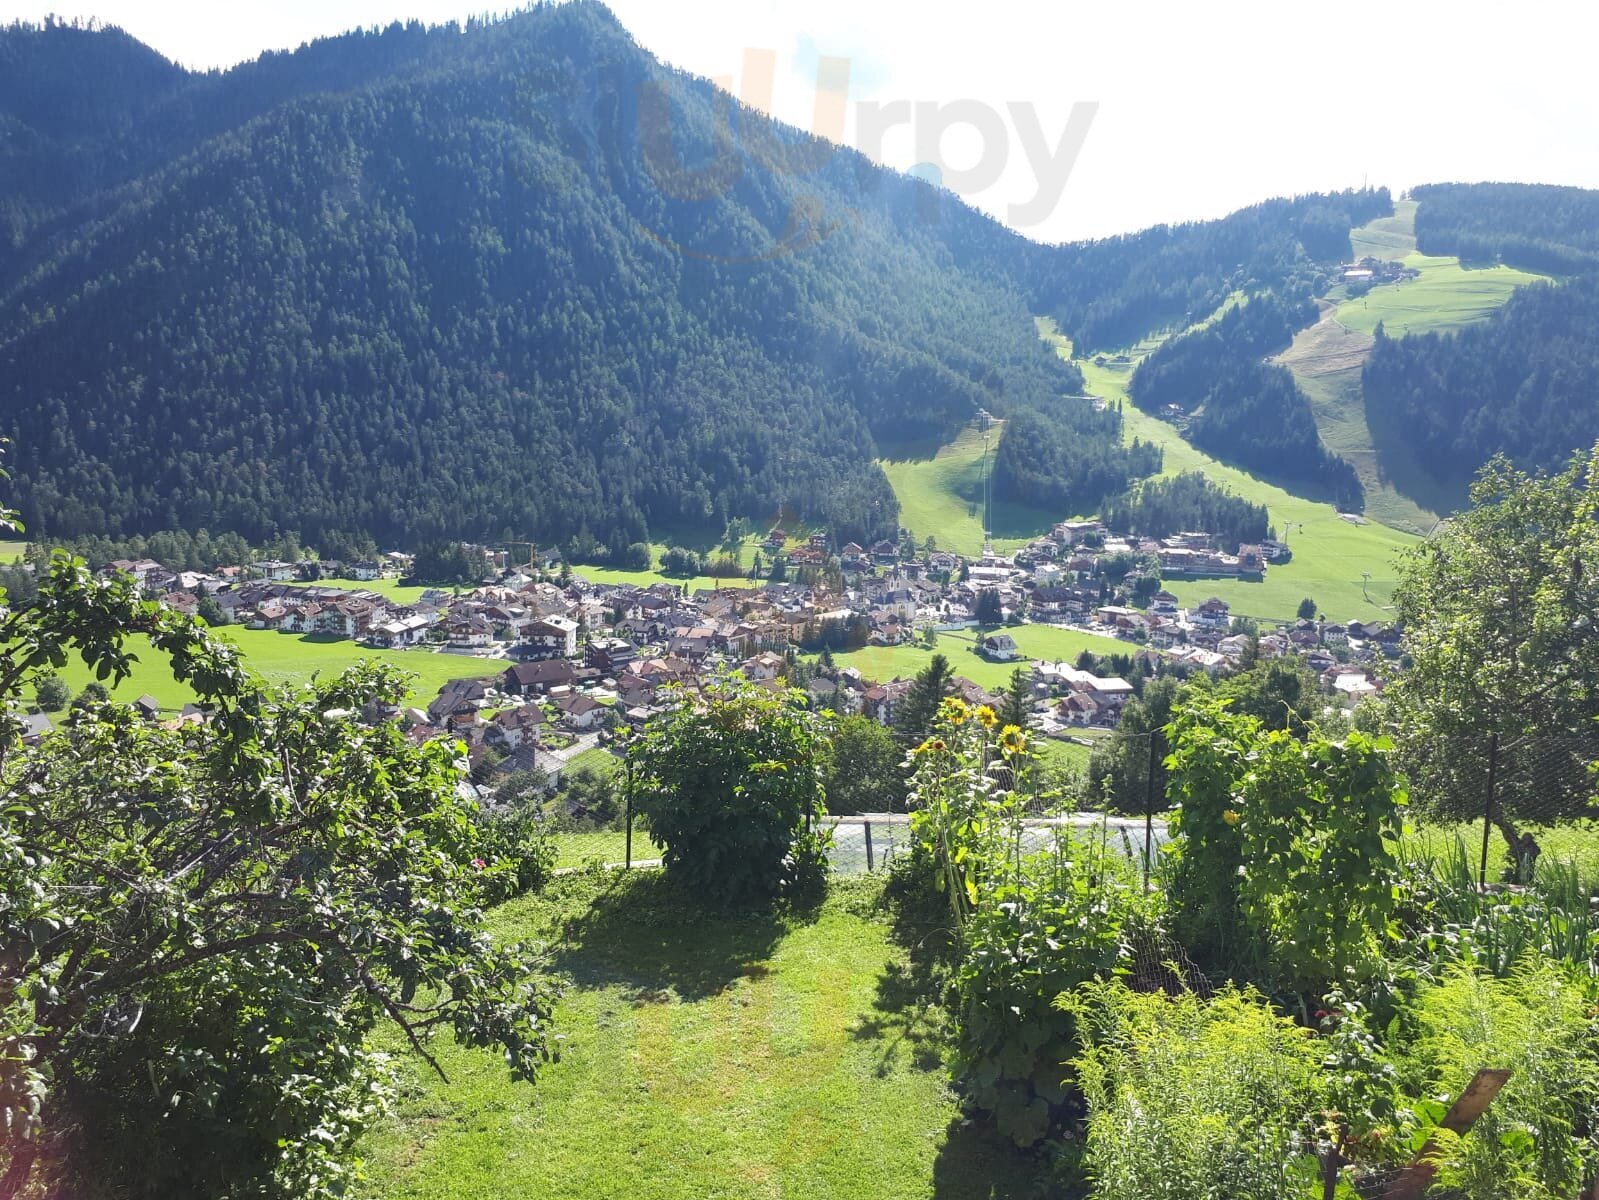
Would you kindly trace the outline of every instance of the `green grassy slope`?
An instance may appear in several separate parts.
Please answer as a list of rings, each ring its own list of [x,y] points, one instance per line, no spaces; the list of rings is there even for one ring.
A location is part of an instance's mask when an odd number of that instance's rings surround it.
[[[1129,403],[1125,403],[1126,435],[1154,442],[1164,448],[1164,475],[1196,470],[1253,502],[1266,504],[1272,524],[1293,550],[1293,561],[1271,567],[1262,583],[1237,580],[1172,581],[1166,585],[1184,604],[1194,604],[1213,594],[1227,601],[1236,613],[1271,619],[1292,619],[1301,599],[1311,597],[1330,620],[1381,619],[1397,577],[1396,554],[1415,543],[1415,537],[1374,522],[1358,525],[1341,519],[1332,506],[1304,499],[1217,460],[1188,444],[1172,426],[1140,412]],[[1123,399],[1132,365],[1099,367],[1091,362],[1080,362],[1089,390],[1113,401]]]
[[[1362,298],[1345,300],[1339,306],[1337,320],[1349,329],[1370,335],[1380,321],[1389,335],[1397,337],[1407,333],[1448,332],[1487,318],[1518,288],[1545,277],[1501,265],[1480,268],[1463,266],[1458,259],[1409,253],[1401,261],[1421,271],[1419,278],[1374,288]]]
[[[1426,535],[1437,523],[1441,516],[1459,507],[1466,499],[1464,493],[1439,484],[1420,466],[1402,438],[1394,434],[1381,436],[1381,414],[1367,414],[1359,367],[1320,375],[1295,375],[1308,398],[1322,439],[1328,448],[1352,463],[1366,491],[1366,517],[1408,533]]]
[[[1414,235],[1415,201],[1398,201],[1393,217],[1381,218],[1351,234],[1355,255],[1402,261],[1420,271],[1418,279],[1377,287],[1361,298],[1347,299],[1342,288],[1334,289],[1320,322],[1298,334],[1292,347],[1276,359],[1291,370],[1310,400],[1324,444],[1353,464],[1366,491],[1368,517],[1407,532],[1424,533],[1466,500],[1462,490],[1439,485],[1416,461],[1399,432],[1384,425],[1384,414],[1367,412],[1359,376],[1372,344],[1372,335],[1379,320],[1390,335],[1455,330],[1488,317],[1517,288],[1540,277],[1504,267],[1468,269],[1456,259],[1418,255]]]
[[[1414,223],[1418,202],[1411,200],[1396,200],[1394,204],[1394,214],[1389,217],[1376,219],[1364,226],[1351,231],[1351,243],[1354,259],[1372,257],[1385,261],[1401,259],[1416,250]]]
[[[874,883],[834,884],[831,898],[814,912],[792,917],[708,914],[681,902],[656,871],[594,881],[580,878],[557,880],[553,896],[508,904],[490,918],[497,937],[560,940],[555,965],[573,980],[554,1017],[565,1040],[561,1059],[530,1086],[511,1083],[498,1056],[437,1044],[448,1083],[416,1070],[417,1088],[399,1118],[366,1140],[372,1175],[365,1194],[387,1200],[588,1200],[597,1196],[645,1200],[769,1200],[909,1200],[931,1196],[1016,1198],[1034,1194],[1034,1169],[981,1124],[964,1122],[932,1040],[938,1020],[905,999],[904,958],[880,920],[869,917]],[[577,916],[563,933],[558,918]]]
[[[971,556],[982,553],[983,536],[981,508],[984,434],[970,427],[930,458],[886,460],[881,464],[901,505],[900,524],[911,531],[919,542],[931,533],[940,549]],[[1015,549],[1070,514],[1054,514],[1024,505],[994,501],[994,545],[1002,552]],[[997,423],[989,431],[989,467],[1003,427]]]

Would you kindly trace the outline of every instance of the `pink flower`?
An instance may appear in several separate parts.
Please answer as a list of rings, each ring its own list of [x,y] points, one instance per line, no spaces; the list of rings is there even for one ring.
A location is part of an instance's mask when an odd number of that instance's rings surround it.
[[[481,857],[476,857],[471,860],[471,864],[474,869],[480,871],[486,869],[487,863]]]

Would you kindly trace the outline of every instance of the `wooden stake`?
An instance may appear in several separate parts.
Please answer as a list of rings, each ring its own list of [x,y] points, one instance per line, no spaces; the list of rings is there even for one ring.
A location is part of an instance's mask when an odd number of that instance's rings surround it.
[[[1490,1105],[1512,1074],[1508,1069],[1480,1069],[1439,1123],[1439,1127],[1461,1135],[1467,1133]],[[1386,1193],[1386,1200],[1421,1200],[1432,1182],[1437,1169],[1430,1160],[1438,1148],[1430,1137],[1419,1153],[1398,1175]]]

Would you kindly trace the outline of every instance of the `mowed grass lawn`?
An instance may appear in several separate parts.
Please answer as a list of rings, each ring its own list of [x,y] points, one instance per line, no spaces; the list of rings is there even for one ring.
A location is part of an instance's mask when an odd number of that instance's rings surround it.
[[[261,679],[280,684],[301,684],[318,674],[327,678],[362,660],[391,664],[418,677],[410,692],[410,702],[424,704],[450,679],[486,676],[504,671],[506,662],[424,651],[383,651],[363,647],[350,640],[331,640],[229,626],[212,631],[241,648],[247,667]],[[133,638],[128,647],[138,660],[131,675],[112,691],[115,699],[128,702],[148,693],[165,709],[176,710],[195,698],[188,687],[173,680],[167,661],[142,638]],[[74,655],[60,673],[75,694],[95,677],[88,667]]]
[[[628,862],[625,831],[616,830],[599,830],[590,832],[556,834],[553,839],[558,851],[556,865],[557,869],[582,867],[595,860],[610,865]],[[660,857],[660,848],[641,827],[634,827],[632,850],[632,861],[654,860]]]
[[[940,549],[976,557],[983,551],[982,488],[985,434],[970,426],[930,458],[889,460],[880,462],[900,504],[900,522],[919,542],[931,534]],[[995,548],[1005,553],[1048,531],[1052,524],[1073,514],[1054,514],[1028,505],[993,502],[993,531]],[[997,423],[989,429],[988,467],[991,471],[1003,425]]]
[[[361,1150],[371,1173],[364,1194],[385,1200],[591,1200],[605,1196],[638,1200],[894,1200],[1031,1196],[1039,1183],[1032,1166],[983,1125],[964,1125],[935,1047],[936,1018],[915,1003],[905,983],[905,960],[876,909],[877,880],[834,882],[829,899],[813,911],[784,915],[715,913],[685,902],[658,871],[556,879],[550,895],[507,904],[490,918],[496,937],[535,940],[559,935],[563,918],[573,918],[554,951],[552,965],[571,979],[554,1019],[565,1041],[561,1059],[531,1085],[512,1084],[498,1055],[437,1043],[447,1083],[420,1070],[398,1117],[368,1136]]]
[[[1008,685],[1014,671],[1032,659],[1073,662],[1085,649],[1099,655],[1134,653],[1139,647],[1132,643],[1058,627],[1039,625],[1026,625],[1002,629],[1014,638],[1023,657],[1015,662],[994,662],[973,652],[978,631],[940,633],[935,651],[914,644],[891,647],[870,647],[834,654],[834,661],[839,667],[853,666],[867,679],[880,682],[913,677],[927,667],[934,653],[944,653],[957,675],[963,676],[989,691]]]

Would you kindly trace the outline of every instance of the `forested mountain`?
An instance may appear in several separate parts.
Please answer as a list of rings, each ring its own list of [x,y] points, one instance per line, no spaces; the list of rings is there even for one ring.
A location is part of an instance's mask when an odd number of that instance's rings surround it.
[[[1534,271],[1560,275],[1599,268],[1599,191],[1552,185],[1486,183],[1452,184],[1425,185],[1412,190],[1411,197],[1419,201],[1415,225],[1418,249],[1425,254],[1457,256],[1468,262],[1500,262]]]
[[[1591,274],[1565,283],[1536,285],[1519,290],[1491,319],[1455,333],[1415,335],[1393,340],[1380,332],[1362,377],[1366,404],[1392,410],[1419,459],[1440,479],[1463,484],[1493,454],[1503,452],[1524,468],[1559,469],[1574,451],[1590,446],[1599,436],[1599,276]]]
[[[1011,420],[995,468],[1010,497],[1078,511],[1092,508],[1154,469],[1153,449],[1121,446],[1119,420],[1076,399],[1082,377],[1037,341],[1031,315],[1053,315],[1084,352],[1203,315],[1238,289],[1303,300],[1349,250],[1349,228],[1392,209],[1385,189],[1269,201],[1226,218],[1075,245],[1037,246],[940,191],[768,120],[710,86],[655,63],[598,2],[579,1],[461,27],[408,24],[326,40],[223,72],[188,73],[119,31],[51,23],[0,30],[0,436],[14,437],[18,496],[35,532],[65,538],[204,528],[264,543],[295,535],[312,545],[519,536],[591,555],[787,505],[857,541],[894,533],[898,505],[874,459],[887,450],[942,441],[982,409]],[[1211,445],[1247,434],[1273,453],[1292,446],[1315,469],[1293,394],[1272,392],[1250,365],[1243,396],[1210,405]]]
[[[1323,446],[1309,402],[1287,369],[1263,359],[1288,347],[1296,330],[1316,320],[1316,308],[1307,298],[1291,301],[1267,294],[1234,306],[1213,322],[1162,344],[1141,363],[1129,382],[1128,394],[1140,409],[1163,416],[1176,414],[1188,440],[1223,459],[1322,493],[1342,508],[1358,511],[1363,507],[1363,489],[1352,467]]]
[[[1189,324],[1204,318],[1236,291],[1270,291],[1296,300],[1317,294],[1329,267],[1350,258],[1350,229],[1393,212],[1389,191],[1381,188],[1266,201],[1216,221],[1159,226],[1134,234],[1065,246],[1032,280],[1035,303],[1054,317],[1079,353],[1128,345],[1160,327]]]
[[[950,245],[1014,257],[1022,239],[932,189],[734,107],[707,83],[670,73],[646,56],[602,6],[578,3],[469,27],[348,36],[219,75],[184,76],[117,32],[14,28],[3,35],[0,60],[83,84],[76,112],[43,114],[27,81],[1,94],[9,129],[26,126],[35,158],[73,164],[64,188],[20,186],[4,198],[13,235],[0,289],[0,431],[16,438],[19,493],[34,529],[62,536],[204,526],[262,539],[293,529],[310,541],[352,530],[387,538],[531,536],[584,549],[621,547],[657,531],[764,513],[785,502],[857,540],[894,532],[896,503],[874,460],[879,440],[944,438],[976,412],[1059,406],[1082,380],[1036,339],[1027,301],[1001,271],[961,267]],[[670,97],[671,125],[651,125],[651,106]]]

